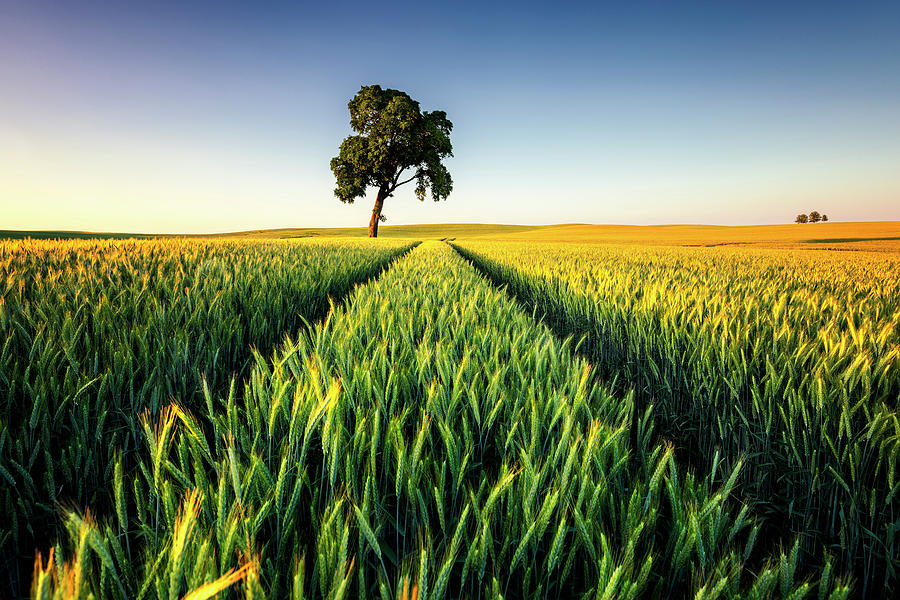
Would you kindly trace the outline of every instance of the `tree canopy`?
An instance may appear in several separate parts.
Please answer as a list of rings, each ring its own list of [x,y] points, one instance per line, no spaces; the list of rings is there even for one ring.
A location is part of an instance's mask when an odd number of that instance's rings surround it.
[[[331,167],[336,179],[335,196],[343,202],[352,203],[358,198],[363,197],[369,187],[377,188],[378,192],[369,225],[369,237],[377,237],[378,224],[382,217],[383,202],[400,186],[416,181],[415,194],[423,202],[429,190],[434,201],[446,199],[452,190],[452,179],[442,160],[453,155],[450,134],[453,126],[443,111],[422,112],[418,103],[404,92],[392,89],[382,89],[378,84],[362,87],[349,103],[350,125],[355,134],[347,137],[340,146],[339,155],[331,160]]]
[[[803,224],[808,223],[812,223],[825,222],[829,221],[828,215],[821,214],[817,211],[813,211],[808,214],[800,214],[795,217],[795,222]]]

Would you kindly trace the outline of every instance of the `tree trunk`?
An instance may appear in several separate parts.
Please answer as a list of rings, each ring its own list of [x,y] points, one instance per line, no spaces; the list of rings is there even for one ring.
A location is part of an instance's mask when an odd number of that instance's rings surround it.
[[[379,190],[372,213],[372,215],[369,223],[368,234],[370,238],[376,238],[377,236],[380,219],[384,200],[387,194],[383,189],[379,189]]]

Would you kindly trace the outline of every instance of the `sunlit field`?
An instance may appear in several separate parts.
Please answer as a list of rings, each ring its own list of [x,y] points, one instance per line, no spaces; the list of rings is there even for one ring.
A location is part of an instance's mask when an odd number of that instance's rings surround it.
[[[516,225],[464,223],[410,225],[382,225],[379,230],[380,237],[423,240],[430,239],[478,239],[563,242],[583,244],[607,244],[611,243],[651,245],[702,246],[729,245],[779,247],[853,249],[900,249],[900,221],[884,221],[880,222],[838,222],[752,226],[668,225],[645,226],[568,224],[554,225]],[[367,237],[365,227],[348,228],[292,228],[243,231],[230,233],[188,236],[195,238],[287,239],[320,237],[325,238]],[[99,234],[85,232],[21,231],[0,231],[0,238],[70,238],[95,237]],[[176,237],[172,236],[149,236],[145,234],[123,234],[107,233],[99,235],[117,237]]]
[[[379,240],[345,239],[353,230],[271,230],[208,238],[0,241],[0,511],[0,596],[44,598],[569,598],[890,598],[900,592],[900,505],[897,467],[900,460],[900,223],[886,222],[742,227],[511,226],[479,225],[383,226]]]
[[[639,408],[650,411],[659,434],[676,445],[676,453],[701,472],[721,466],[737,475],[739,495],[752,503],[772,541],[801,540],[801,548],[813,556],[832,551],[864,583],[892,579],[898,557],[890,541],[896,526],[896,470],[900,445],[897,411],[900,381],[900,254],[743,248],[669,248],[610,245],[584,248],[570,245],[462,242],[459,250],[498,285],[503,285],[526,306],[536,310],[559,336],[573,335],[601,378],[635,394]]]

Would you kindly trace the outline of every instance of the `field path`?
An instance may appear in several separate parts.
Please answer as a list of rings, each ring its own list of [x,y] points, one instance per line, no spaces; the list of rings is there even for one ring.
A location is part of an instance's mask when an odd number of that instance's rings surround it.
[[[192,410],[205,404],[204,387],[213,400],[227,395],[232,378],[239,387],[251,370],[257,347],[268,356],[283,339],[320,321],[355,289],[373,279],[416,244],[409,242],[334,241],[258,242],[165,239],[161,240],[40,240],[0,241],[0,482],[0,513],[0,574],[0,597],[23,597],[28,587],[36,548],[46,553],[63,531],[58,505],[89,507],[96,513],[112,514],[114,501],[107,486],[115,463],[127,471],[137,467],[134,457],[144,444],[139,415],[156,415],[173,399]]]
[[[833,552],[837,571],[852,573],[866,596],[892,597],[898,584],[898,546],[893,542],[900,508],[900,485],[895,477],[900,436],[897,411],[900,357],[897,341],[900,290],[896,255],[881,253],[793,252],[774,249],[707,249],[641,248],[633,246],[580,248],[565,245],[474,242],[452,244],[465,259],[498,288],[504,290],[563,339],[574,337],[579,355],[593,363],[602,381],[611,382],[619,394],[633,389],[640,413],[651,409],[658,433],[676,445],[678,461],[722,482],[740,464],[737,490],[763,519],[758,544],[771,549],[789,545],[796,536],[803,540],[801,553],[823,565]]]

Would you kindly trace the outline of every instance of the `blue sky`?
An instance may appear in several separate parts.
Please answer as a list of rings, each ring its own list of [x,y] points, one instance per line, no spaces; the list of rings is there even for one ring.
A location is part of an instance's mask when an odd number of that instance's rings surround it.
[[[900,3],[611,3],[607,4],[377,3],[127,3],[6,1],[0,6],[0,229],[73,229],[164,232],[201,232],[277,227],[365,225],[372,204],[367,200],[344,206],[332,196],[333,180],[328,164],[349,129],[346,104],[363,83],[407,90],[426,110],[443,109],[454,123],[453,193],[445,203],[417,202],[409,189],[386,202],[387,223],[454,222],[553,223],[557,222],[758,224],[790,221],[796,213],[817,209],[837,220],[900,220]]]

